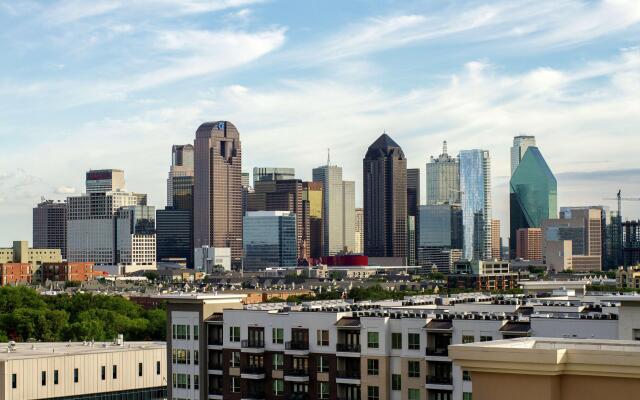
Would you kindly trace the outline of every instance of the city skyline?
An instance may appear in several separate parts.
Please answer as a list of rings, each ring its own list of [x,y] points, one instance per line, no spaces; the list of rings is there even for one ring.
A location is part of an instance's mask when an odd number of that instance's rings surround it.
[[[0,46],[15,57],[0,68],[5,78],[0,85],[3,125],[0,132],[6,154],[0,161],[0,240],[6,244],[14,238],[30,238],[32,208],[42,196],[58,200],[82,192],[82,176],[88,169],[115,168],[126,170],[128,186],[149,194],[149,204],[161,209],[164,205],[169,149],[172,145],[192,143],[194,130],[205,120],[232,120],[243,134],[244,171],[256,166],[295,166],[300,180],[311,180],[311,168],[323,163],[330,146],[334,163],[343,167],[345,180],[356,180],[356,206],[362,205],[361,156],[384,128],[405,148],[409,168],[422,169],[431,155],[440,155],[441,141],[447,140],[453,156],[463,149],[484,148],[492,154],[494,218],[501,220],[503,238],[509,225],[508,210],[509,151],[514,135],[534,135],[558,181],[558,205],[605,205],[615,210],[615,202],[601,199],[613,197],[620,187],[625,195],[637,197],[640,192],[633,152],[640,139],[631,133],[638,123],[640,53],[635,46],[639,34],[640,6],[637,2],[570,2],[539,7],[538,2],[493,2],[482,7],[466,2],[437,6],[409,2],[347,7],[337,16],[329,10],[336,5],[325,1],[307,10],[293,2],[191,2],[166,1],[143,16],[140,6],[107,1],[96,4],[64,3],[0,3],[0,20],[7,29]],[[624,203],[624,219],[638,217],[639,205]],[[271,76],[268,83],[262,80],[261,69]],[[200,61],[223,58],[225,63]],[[156,61],[140,62],[148,54]]]

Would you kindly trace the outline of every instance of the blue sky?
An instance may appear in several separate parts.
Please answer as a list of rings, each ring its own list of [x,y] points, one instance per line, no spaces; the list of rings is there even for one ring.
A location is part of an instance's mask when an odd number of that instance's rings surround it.
[[[640,0],[468,1],[381,1],[172,0],[16,1],[0,0],[0,144],[0,246],[16,239],[31,239],[31,210],[41,196],[58,199],[83,191],[84,172],[90,168],[124,168],[129,190],[150,193],[150,203],[163,208],[171,144],[192,142],[197,126],[207,120],[230,119],[241,130],[245,170],[258,166],[294,166],[301,178],[309,180],[312,168],[326,161],[326,148],[331,148],[332,161],[344,167],[346,178],[357,180],[358,204],[361,196],[361,161],[367,147],[385,129],[404,149],[410,167],[422,167],[431,155],[439,155],[443,139],[448,141],[450,153],[473,148],[490,149],[492,159],[494,216],[502,220],[504,233],[508,224],[508,198],[509,148],[514,134],[535,134],[542,152],[559,181],[559,205],[601,204],[621,187],[627,196],[640,196],[640,135]],[[640,203],[625,203],[625,216],[639,218]]]

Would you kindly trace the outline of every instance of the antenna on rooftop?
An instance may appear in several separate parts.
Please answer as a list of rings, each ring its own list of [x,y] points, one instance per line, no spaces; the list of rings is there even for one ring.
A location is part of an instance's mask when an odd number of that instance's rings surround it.
[[[447,152],[447,141],[445,141],[447,140],[443,141],[443,154],[445,154],[446,156]]]
[[[327,166],[330,166],[330,148],[327,148]]]

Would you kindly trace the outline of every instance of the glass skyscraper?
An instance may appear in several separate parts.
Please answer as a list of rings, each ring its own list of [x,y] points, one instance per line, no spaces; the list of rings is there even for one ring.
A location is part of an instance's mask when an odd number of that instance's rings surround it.
[[[248,211],[244,217],[243,232],[244,256],[244,269],[262,269],[266,267],[295,267],[297,263],[297,251],[296,218],[295,214],[287,211]]]
[[[491,220],[492,213],[490,160],[489,151],[485,150],[476,149],[460,151],[459,157],[461,202],[463,217],[463,259],[487,260],[491,258]]]
[[[536,146],[535,136],[519,135],[521,136],[515,136],[513,140],[513,145],[511,148],[511,175],[513,175],[523,157],[530,146]]]
[[[516,240],[516,233],[519,228],[540,228],[544,220],[557,218],[557,181],[538,148],[529,146],[510,180],[510,254],[515,254]]]

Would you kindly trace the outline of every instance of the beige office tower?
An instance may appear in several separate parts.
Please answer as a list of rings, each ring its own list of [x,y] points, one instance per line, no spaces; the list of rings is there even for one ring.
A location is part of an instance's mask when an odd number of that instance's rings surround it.
[[[194,173],[194,148],[191,144],[184,145],[172,145],[172,162],[168,176],[167,183],[167,207],[174,207],[174,196],[176,191],[175,187],[191,182],[188,177],[193,177]]]
[[[535,147],[536,145],[535,136],[515,136],[513,140],[513,145],[511,148],[511,176],[515,172],[527,149],[532,146]]]
[[[500,220],[492,219],[491,224],[492,228],[491,229],[492,234],[491,235],[491,258],[495,260],[501,260],[501,239],[500,235],[501,231],[501,225]]]
[[[310,233],[309,240],[310,256],[313,258],[318,258],[322,256],[323,234],[322,220],[323,198],[323,190],[321,182],[303,182],[303,200],[308,202],[309,211]]]
[[[361,254],[364,252],[364,212],[363,208],[356,208],[355,213],[355,246],[354,253]]]
[[[348,251],[353,251],[355,244],[355,183],[352,181],[342,181],[342,168],[334,165],[326,165],[313,169],[313,182],[322,182],[323,188],[323,207],[322,211],[323,231],[323,255],[333,255]]]
[[[242,187],[241,144],[238,130],[232,123],[225,121],[203,123],[196,131],[194,165],[195,178],[194,191],[194,247],[198,248],[203,246],[231,248],[232,266],[239,268],[241,264],[242,254]]]

